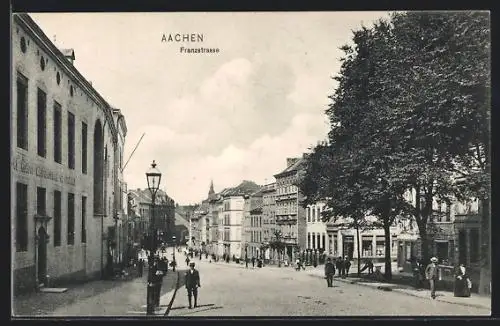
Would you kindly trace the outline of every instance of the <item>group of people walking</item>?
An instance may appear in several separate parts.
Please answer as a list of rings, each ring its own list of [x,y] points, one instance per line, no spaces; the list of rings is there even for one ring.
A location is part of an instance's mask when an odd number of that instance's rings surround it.
[[[453,291],[455,297],[470,297],[471,293],[472,283],[468,271],[463,263],[461,263],[455,268],[454,277]],[[425,277],[429,283],[431,298],[434,299],[436,298],[436,284],[439,279],[439,272],[437,264],[438,260],[436,257],[432,257],[430,261],[425,270]]]

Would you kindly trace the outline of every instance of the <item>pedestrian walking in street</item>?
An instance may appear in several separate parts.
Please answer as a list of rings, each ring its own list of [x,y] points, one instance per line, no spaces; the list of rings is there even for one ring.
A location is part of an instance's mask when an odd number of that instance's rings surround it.
[[[325,264],[325,277],[327,281],[327,286],[329,287],[333,287],[333,277],[335,273],[335,267],[331,260],[331,258],[327,258],[327,262]]]
[[[186,258],[185,262],[186,260],[186,265],[189,266],[190,260],[189,256],[188,258],[187,256]]]
[[[434,299],[436,298],[435,290],[436,284],[437,279],[438,281],[438,271],[436,263],[437,264],[438,260],[436,257],[432,257],[431,260],[430,264],[428,264],[425,271],[426,279],[429,280],[431,294],[431,298]]]
[[[454,293],[455,298],[456,297],[470,297],[471,295],[471,290],[472,284],[469,277],[468,272],[463,263],[462,263],[456,268],[455,272]]]
[[[187,291],[189,305],[188,309],[192,309],[192,299],[194,296],[194,308],[198,307],[197,306],[198,292],[198,288],[201,287],[200,282],[200,276],[198,270],[195,269],[195,263],[191,261],[190,265],[190,269],[186,272],[185,277],[185,284]]]
[[[336,261],[336,265],[338,272],[338,276],[343,277],[344,273],[343,268],[343,260],[341,256],[339,256]]]
[[[252,268],[255,268],[255,257],[252,257],[251,261],[252,259]]]
[[[348,278],[349,274],[349,271],[351,264],[350,260],[348,256],[345,256],[344,262],[345,266],[345,274]]]
[[[248,264],[249,260],[248,257],[245,257],[245,268],[248,268]]]
[[[141,277],[143,276],[144,262],[144,261],[141,257],[141,260],[140,258],[137,265],[138,269],[138,276]]]

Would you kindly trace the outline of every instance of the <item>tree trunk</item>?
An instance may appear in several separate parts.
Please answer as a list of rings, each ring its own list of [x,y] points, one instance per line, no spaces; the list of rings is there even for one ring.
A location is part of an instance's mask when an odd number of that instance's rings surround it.
[[[361,263],[360,246],[360,241],[359,230],[359,226],[356,222],[357,241],[357,261],[358,259],[357,274],[359,278],[361,275]]]
[[[490,234],[490,198],[485,198],[481,200],[481,262],[479,288],[479,294],[491,294],[491,257]]]
[[[385,241],[385,270],[384,275],[386,280],[388,281],[392,280],[392,268],[391,247],[391,236],[390,229],[389,216],[384,216],[383,220],[383,224]]]

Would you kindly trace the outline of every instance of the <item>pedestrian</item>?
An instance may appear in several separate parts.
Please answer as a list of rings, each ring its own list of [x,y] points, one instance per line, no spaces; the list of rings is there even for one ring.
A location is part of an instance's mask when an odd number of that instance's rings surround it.
[[[138,276],[141,277],[143,276],[144,261],[141,257],[141,260],[140,258],[137,265],[138,269]]]
[[[349,271],[351,264],[350,260],[348,256],[345,256],[344,262],[345,266],[345,274],[348,278],[349,274]]]
[[[192,297],[194,297],[194,308],[197,308],[198,288],[201,287],[200,282],[200,278],[198,270],[195,269],[195,264],[196,263],[192,262],[189,264],[190,268],[186,273],[185,276],[185,285],[187,290],[189,306],[190,307],[187,308],[192,309]]]
[[[299,258],[297,258],[296,261],[296,271],[300,271],[301,267],[301,263]]]
[[[430,261],[432,261],[427,266],[425,270],[426,279],[429,280],[431,294],[431,298],[434,299],[436,298],[435,290],[436,284],[437,279],[438,281],[438,271],[436,263],[437,264],[438,260],[436,257],[432,257]]]
[[[245,268],[248,268],[248,261],[249,261],[248,257],[245,257]]]
[[[209,255],[207,251],[205,254],[205,257],[207,260]]]
[[[175,272],[176,270],[176,266],[177,264],[175,259],[173,259],[170,264],[172,268],[172,271]]]
[[[471,290],[472,284],[469,277],[468,272],[463,263],[462,263],[456,268],[455,272],[454,291],[454,296],[457,297],[470,297],[471,295]]]
[[[189,256],[188,258],[187,256],[186,258],[185,262],[186,260],[186,265],[189,266],[190,260]]]
[[[343,272],[342,271],[342,265],[343,265],[342,261],[342,257],[340,255],[336,260],[335,264],[338,272],[338,276],[342,277]]]
[[[327,261],[325,265],[325,277],[327,280],[327,286],[329,287],[333,287],[333,277],[335,273],[335,267],[331,260],[331,258],[327,258]]]
[[[155,273],[154,283],[156,288],[155,291],[155,306],[158,307],[159,307],[160,303],[160,298],[161,290],[164,274],[161,268],[157,268],[156,272]],[[160,267],[160,260],[158,260],[157,266]]]

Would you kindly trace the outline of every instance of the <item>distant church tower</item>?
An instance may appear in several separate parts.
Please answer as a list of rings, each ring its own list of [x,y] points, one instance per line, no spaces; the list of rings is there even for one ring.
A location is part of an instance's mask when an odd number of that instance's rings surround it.
[[[209,190],[208,197],[211,198],[212,198],[213,194],[214,196],[215,194],[213,183],[213,180],[211,180],[210,188]]]

